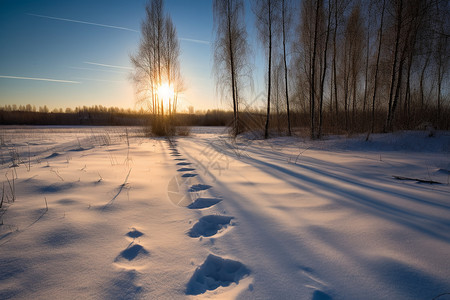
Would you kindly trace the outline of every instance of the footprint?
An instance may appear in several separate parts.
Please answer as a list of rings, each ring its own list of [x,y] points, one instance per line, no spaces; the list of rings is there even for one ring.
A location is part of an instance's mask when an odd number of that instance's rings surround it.
[[[187,178],[192,177],[194,177],[198,175],[199,174],[191,173],[185,173],[187,174],[183,174],[181,177]]]
[[[193,171],[196,169],[194,168],[181,168],[176,171],[181,172],[186,172]]]
[[[210,254],[202,265],[198,268],[197,268],[187,285],[186,292],[187,295],[197,295],[205,293],[208,290],[215,290],[221,286],[226,287],[233,283],[239,284],[239,281],[250,274],[250,270],[240,262],[228,259],[224,259],[220,257]]]
[[[143,235],[144,235],[143,233],[139,231],[134,228],[131,228],[133,229],[126,234],[127,236],[132,238],[135,239],[142,236]]]
[[[150,254],[149,253],[142,245],[132,243],[116,257],[115,262],[119,262],[128,261],[138,260],[146,257]]]
[[[312,300],[332,300],[332,298],[327,294],[319,290],[315,290],[317,291],[314,291]]]
[[[191,229],[188,233],[189,237],[196,238],[202,236],[207,237],[212,236],[218,233],[221,229],[225,229],[229,225],[231,221],[234,217],[215,215],[208,215],[199,219],[199,220]]]
[[[189,189],[188,191],[191,192],[196,192],[206,190],[211,188],[213,186],[201,184],[195,184],[197,185],[192,185]]]
[[[190,209],[201,209],[210,207],[222,201],[221,199],[213,198],[199,198],[194,201],[194,202],[187,206]],[[185,175],[187,175],[186,173]]]

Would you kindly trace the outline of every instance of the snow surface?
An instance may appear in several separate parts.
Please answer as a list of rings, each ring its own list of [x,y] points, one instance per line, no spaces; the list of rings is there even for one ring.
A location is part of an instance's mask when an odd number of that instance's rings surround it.
[[[450,299],[450,256],[450,132],[438,132],[432,138],[425,132],[407,132],[371,136],[367,143],[364,136],[346,137],[332,136],[320,141],[310,141],[295,137],[281,137],[268,140],[242,138],[230,140],[224,128],[193,128],[191,136],[170,140],[145,138],[139,128],[87,127],[4,127],[0,128],[0,156],[3,198],[11,200],[13,177],[16,202],[4,203],[0,228],[0,299],[183,299],[187,298],[260,299]],[[432,180],[442,184],[421,183],[413,179]],[[397,180],[393,176],[405,177],[412,180]]]

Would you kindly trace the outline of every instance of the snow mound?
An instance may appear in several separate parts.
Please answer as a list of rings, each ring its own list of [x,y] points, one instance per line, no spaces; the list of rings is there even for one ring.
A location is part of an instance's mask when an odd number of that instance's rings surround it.
[[[56,152],[55,152],[50,155],[46,157],[45,158],[45,159],[49,159],[60,156],[60,154]]]
[[[69,150],[69,151],[74,152],[79,152],[86,151],[92,149],[92,147],[90,148],[77,147],[79,148],[74,148]]]
[[[105,299],[138,299],[143,290],[141,286],[137,285],[136,282],[138,278],[139,273],[135,270],[129,270],[127,271],[123,271],[118,274],[117,278],[113,279],[110,284],[105,287],[106,292]]]
[[[82,236],[79,232],[72,228],[67,227],[69,228],[60,228],[56,229],[44,234],[42,237],[43,241],[43,245],[44,244],[50,247],[56,247],[56,248],[68,246],[76,243]]]
[[[189,295],[197,295],[205,293],[208,290],[214,290],[222,286],[226,287],[233,283],[238,284],[240,280],[249,275],[250,271],[247,267],[240,262],[228,259],[224,259],[220,257],[210,254],[202,265],[198,268],[196,270],[187,285],[186,294]]]
[[[78,203],[79,203],[79,201],[69,198],[65,198],[61,199],[55,202],[62,205],[74,205]]]
[[[207,237],[212,236],[219,232],[222,229],[226,228],[234,217],[215,215],[208,215],[199,219],[199,220],[192,228],[187,235],[194,238],[198,237],[203,236]]]
[[[40,194],[55,193],[59,193],[66,192],[71,189],[75,187],[77,185],[73,182],[58,182],[56,183],[55,183],[45,186],[38,187],[37,190]]]

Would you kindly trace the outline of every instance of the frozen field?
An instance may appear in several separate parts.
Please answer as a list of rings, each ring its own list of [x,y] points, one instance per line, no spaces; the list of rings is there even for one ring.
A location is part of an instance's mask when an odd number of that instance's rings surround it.
[[[372,136],[368,143],[361,137],[330,137],[321,141],[306,141],[300,138],[281,137],[268,140],[228,139],[225,128],[193,128],[191,136],[170,140],[145,138],[140,128],[100,127],[0,127],[0,166],[3,203],[0,230],[0,299],[183,299],[187,298],[260,299],[309,299],[318,300],[341,299],[450,299],[450,132],[439,132],[432,138],[425,132],[411,132]]]

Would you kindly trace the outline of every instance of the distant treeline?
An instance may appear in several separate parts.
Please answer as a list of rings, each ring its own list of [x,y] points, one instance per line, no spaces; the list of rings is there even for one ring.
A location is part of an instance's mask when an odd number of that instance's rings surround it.
[[[0,108],[0,125],[74,125],[109,126],[142,126],[151,125],[153,115],[144,111],[143,109],[139,110],[126,109],[114,107],[105,107],[96,105],[89,107],[78,107],[74,109],[68,108],[64,109],[54,109],[50,111],[47,106],[39,107],[37,110],[35,106],[27,105],[6,105]],[[208,110],[205,112],[194,114],[181,113],[177,114],[174,120],[176,125],[185,126],[225,126],[231,122],[232,118],[232,113],[221,110]]]
[[[73,109],[55,109],[51,111],[42,107],[35,109],[30,105],[22,106],[7,105],[0,108],[0,125],[69,125],[76,126],[80,125],[89,126],[150,126],[155,116],[141,109],[136,110],[113,107],[94,106],[90,107],[80,107]],[[444,108],[441,113],[444,117],[437,122],[436,117],[437,110],[429,108],[407,116],[399,112],[398,119],[399,123],[397,130],[421,130],[433,127],[445,130],[450,130],[450,109]],[[233,126],[233,112],[221,110],[208,110],[201,112],[197,111],[195,114],[179,113],[172,117],[173,124],[179,126]],[[266,116],[263,110],[248,110],[240,112],[240,126],[243,131],[263,131]],[[339,114],[326,112],[324,116],[327,121],[323,123],[324,134],[343,134],[348,132],[345,128],[345,112]],[[287,116],[285,111],[281,110],[272,114],[270,130],[273,134],[282,135],[286,134]],[[297,134],[303,127],[303,131],[308,128],[310,120],[308,112],[291,112],[291,123]],[[378,109],[375,113],[376,119],[374,131],[382,133],[384,124],[383,120],[387,112]],[[362,122],[355,128],[354,133],[367,132],[371,128]],[[370,118],[367,112],[360,111],[355,116],[360,120],[366,120]]]

